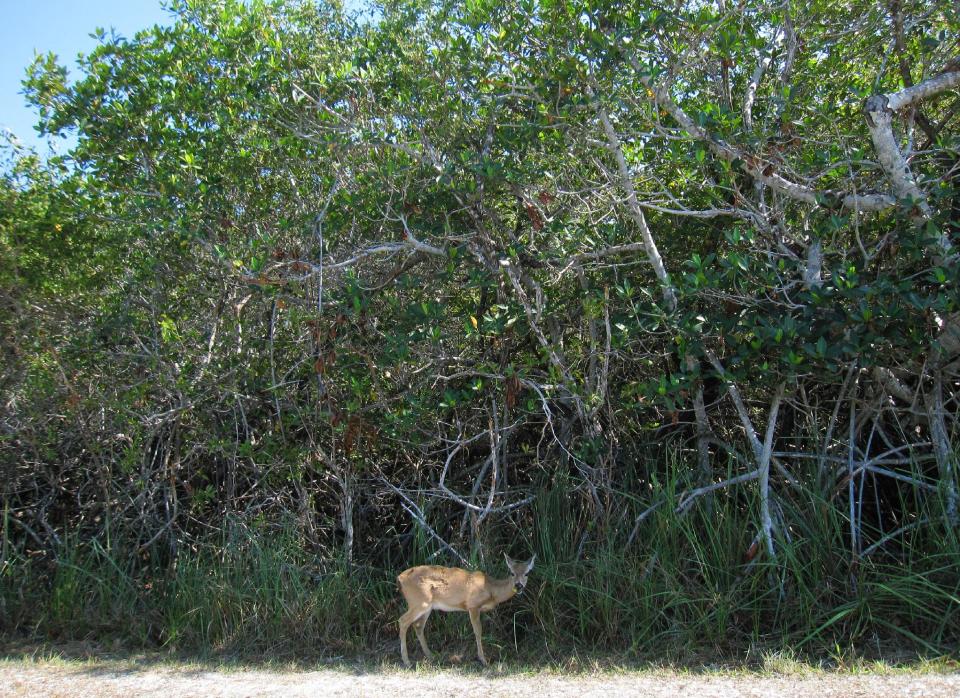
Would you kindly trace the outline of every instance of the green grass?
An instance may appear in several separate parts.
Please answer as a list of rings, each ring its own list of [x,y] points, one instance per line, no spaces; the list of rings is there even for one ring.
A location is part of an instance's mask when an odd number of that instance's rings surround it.
[[[499,552],[518,530],[526,539],[511,541],[515,550],[529,549],[539,556],[526,593],[484,616],[485,645],[490,656],[530,666],[570,666],[603,658],[629,665],[656,660],[679,666],[710,664],[753,667],[832,666],[881,660],[897,662],[956,656],[960,629],[960,549],[956,534],[930,515],[930,524],[913,529],[902,545],[855,560],[844,546],[849,525],[841,508],[807,493],[780,499],[783,519],[790,522],[789,535],[777,538],[777,560],[747,554],[756,532],[754,487],[722,492],[677,515],[669,493],[682,490],[679,479],[659,484],[668,501],[644,521],[632,546],[626,545],[640,502],[597,526],[567,481],[541,488],[529,519],[488,529],[482,543],[494,574],[504,574]],[[396,619],[403,609],[394,578],[402,566],[428,561],[433,548],[427,535],[414,536],[407,561],[381,566],[319,558],[309,553],[293,524],[252,527],[233,520],[221,533],[160,563],[114,538],[111,547],[77,536],[66,536],[54,562],[11,551],[0,572],[0,619],[2,635],[45,641],[93,640],[105,645],[222,657],[397,659]],[[432,615],[427,635],[434,649],[445,648],[447,659],[473,661],[473,638],[465,613]]]
[[[789,650],[762,653],[757,661],[720,662],[707,660],[681,663],[660,660],[628,661],[621,657],[569,655],[554,661],[525,662],[513,660],[496,661],[486,668],[475,662],[463,662],[448,656],[432,663],[420,662],[409,670],[389,659],[354,658],[348,659],[280,659],[273,657],[200,656],[156,650],[136,651],[106,648],[94,642],[75,642],[55,644],[37,644],[20,642],[6,647],[0,646],[0,667],[24,665],[75,668],[79,667],[109,669],[116,672],[137,671],[156,668],[180,671],[215,671],[221,673],[260,671],[283,673],[310,671],[320,668],[355,674],[369,673],[425,676],[457,674],[465,676],[611,676],[637,674],[660,676],[730,676],[735,677],[855,675],[933,675],[954,674],[960,671],[960,661],[947,657],[897,661],[870,659],[854,656],[839,656],[814,662],[799,658]]]

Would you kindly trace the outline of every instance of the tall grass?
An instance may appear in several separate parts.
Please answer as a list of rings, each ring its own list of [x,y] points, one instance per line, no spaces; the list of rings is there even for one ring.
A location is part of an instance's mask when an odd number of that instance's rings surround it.
[[[807,491],[780,497],[781,526],[774,560],[750,547],[756,536],[755,489],[749,486],[719,493],[678,514],[675,497],[689,468],[674,462],[672,479],[657,485],[664,504],[644,520],[632,545],[626,545],[637,514],[651,503],[622,492],[624,507],[597,526],[568,481],[556,480],[539,488],[532,513],[521,521],[488,529],[485,546],[472,550],[473,562],[495,574],[504,573],[499,551],[538,553],[528,592],[485,617],[486,642],[503,656],[534,660],[574,653],[611,653],[623,659],[702,654],[742,657],[755,647],[794,650],[815,655],[841,647],[876,653],[890,647],[925,655],[955,652],[960,638],[960,543],[932,506],[928,524],[915,527],[866,557],[849,554],[845,509]],[[54,561],[35,560],[8,546],[0,573],[0,620],[3,630],[52,638],[94,638],[194,652],[324,656],[393,655],[396,651],[396,617],[403,611],[394,576],[407,564],[442,561],[428,535],[416,531],[408,541],[406,559],[381,566],[315,557],[306,550],[294,524],[255,528],[231,520],[218,535],[199,546],[182,548],[161,566],[115,540],[111,546],[66,535]],[[436,648],[454,646],[472,657],[472,637],[463,614],[433,614],[429,635]]]
[[[237,525],[217,539],[195,549],[185,549],[163,567],[147,563],[140,555],[122,547],[107,550],[95,541],[84,543],[74,538],[65,539],[54,564],[41,563],[24,558],[14,560],[0,580],[0,605],[6,633],[25,632],[52,639],[77,638],[115,640],[127,645],[156,646],[193,652],[267,652],[282,656],[298,654],[356,654],[364,651],[368,642],[378,637],[381,615],[392,606],[395,582],[371,568],[351,567],[336,559],[322,564],[308,556],[291,530],[259,532]]]

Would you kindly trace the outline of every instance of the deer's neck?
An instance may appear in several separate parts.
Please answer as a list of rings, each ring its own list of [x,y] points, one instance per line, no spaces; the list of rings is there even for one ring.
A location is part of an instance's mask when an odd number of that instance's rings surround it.
[[[498,603],[505,601],[511,598],[516,594],[515,587],[515,580],[511,577],[504,579],[494,579],[489,582],[488,590]]]

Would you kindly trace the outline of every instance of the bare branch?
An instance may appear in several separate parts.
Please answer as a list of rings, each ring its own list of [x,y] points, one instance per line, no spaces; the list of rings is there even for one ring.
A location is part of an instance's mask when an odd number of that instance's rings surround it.
[[[884,98],[885,102],[884,106],[891,111],[896,112],[941,93],[960,86],[960,71],[952,71],[943,73],[923,82],[896,92],[876,96]]]
[[[785,383],[781,382],[777,388],[771,403],[769,410],[767,428],[759,465],[760,475],[761,514],[762,530],[768,553],[772,560],[776,558],[773,542],[773,525],[770,510],[770,491],[769,486],[770,464],[773,440],[779,408],[785,391]]]
[[[744,171],[756,179],[789,197],[813,206],[836,207],[861,211],[878,211],[887,209],[895,205],[895,198],[887,194],[870,194],[821,192],[809,187],[787,179],[777,172],[777,164],[743,151],[699,126],[670,96],[667,85],[657,85],[632,55],[630,60],[644,85],[649,89],[657,105],[671,115],[676,122],[689,134],[706,143],[714,155],[730,163],[740,163]]]
[[[863,550],[861,557],[866,557],[870,555],[892,539],[908,531],[919,527],[928,523],[928,519],[924,517],[900,527],[882,537],[874,543]]]
[[[898,198],[914,201],[918,211],[913,217],[918,224],[930,219],[932,213],[925,196],[916,183],[907,163],[902,154],[894,136],[892,128],[893,111],[888,106],[888,98],[884,95],[876,95],[867,99],[864,105],[866,121],[880,164],[889,179]]]
[[[605,109],[590,87],[589,94],[594,98],[594,106],[607,138],[609,149],[617,162],[620,183],[627,195],[628,208],[640,231],[644,250],[662,287],[663,298],[669,312],[674,312],[677,304],[676,296],[657,246],[638,201],[631,173],[625,159],[621,143]]]
[[[454,555],[462,564],[467,565],[467,560],[454,548],[447,542],[426,522],[425,517],[422,511],[411,498],[383,477],[381,481],[392,491],[402,499],[401,506],[411,517],[414,521],[418,524],[445,549]]]
[[[880,163],[889,179],[898,198],[913,201],[916,207],[912,217],[915,224],[921,225],[931,218],[932,211],[925,195],[916,182],[893,134],[892,122],[894,113],[954,87],[960,84],[960,72],[947,72],[921,83],[893,93],[875,95],[865,100],[863,108],[866,122]],[[948,236],[944,233],[938,242],[943,253],[949,253],[953,248]]]
[[[772,61],[774,51],[782,44],[784,36],[784,31],[778,28],[774,35],[773,41],[759,61],[755,69],[747,86],[746,93],[744,98],[743,113],[744,126],[747,131],[753,130],[752,110],[760,80]]]
[[[680,498],[679,504],[676,509],[676,513],[684,513],[690,508],[696,499],[708,493],[734,485],[754,480],[763,475],[759,468],[747,473],[719,482],[697,488],[683,493]]]
[[[744,428],[748,442],[751,447],[756,461],[758,465],[761,463],[764,449],[758,437],[755,429],[750,419],[745,405],[735,384],[729,381],[725,381],[728,393],[733,401],[739,417]],[[706,355],[711,364],[722,377],[725,373],[722,365],[712,351],[707,351]]]

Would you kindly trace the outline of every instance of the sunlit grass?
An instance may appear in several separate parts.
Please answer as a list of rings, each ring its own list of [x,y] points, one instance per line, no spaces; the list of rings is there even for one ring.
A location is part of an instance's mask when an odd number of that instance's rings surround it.
[[[778,537],[776,561],[750,553],[756,507],[751,489],[721,493],[680,515],[669,498],[683,487],[687,464],[671,461],[666,470],[675,479],[658,483],[668,502],[643,521],[635,540],[626,544],[634,525],[633,511],[602,529],[586,526],[563,481],[538,491],[532,525],[520,545],[538,554],[527,592],[484,616],[484,635],[490,656],[503,671],[588,672],[663,668],[800,674],[811,671],[924,666],[955,653],[960,632],[960,551],[956,535],[935,522],[919,529],[894,553],[852,560],[841,545],[848,523],[837,509],[808,495],[780,500],[785,520],[791,521],[790,537]],[[115,539],[111,547],[66,535],[55,564],[12,555],[0,576],[0,616],[5,636],[52,643],[91,642],[99,654],[138,650],[218,662],[275,660],[327,666],[335,662],[394,665],[399,658],[396,620],[402,610],[393,570],[309,554],[293,525],[254,528],[234,521],[219,535],[162,563],[148,562]],[[416,671],[475,671],[474,641],[466,615],[435,613],[431,618],[427,637],[440,658],[433,664],[419,663]],[[436,561],[428,537],[416,537],[408,562]],[[492,534],[485,547],[494,551],[504,544]],[[488,572],[503,575],[499,559]]]

